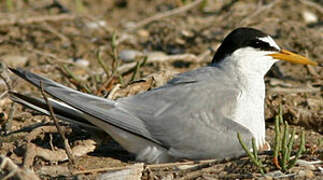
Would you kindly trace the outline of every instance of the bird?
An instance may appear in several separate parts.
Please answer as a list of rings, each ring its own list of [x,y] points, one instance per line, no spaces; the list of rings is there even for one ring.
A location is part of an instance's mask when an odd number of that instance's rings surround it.
[[[257,29],[246,27],[241,27],[234,30],[226,36],[216,52],[210,64],[190,71],[179,74],[162,86],[136,95],[112,100],[81,92],[20,68],[9,68],[15,74],[39,88],[42,84],[43,90],[52,96],[49,102],[52,106],[56,116],[60,119],[85,126],[94,131],[104,131],[126,150],[135,156],[137,161],[152,163],[164,163],[185,160],[222,159],[241,156],[245,153],[236,137],[239,132],[243,141],[251,148],[251,139],[254,137],[257,149],[266,148],[264,107],[265,89],[264,76],[277,61],[282,60],[294,63],[314,65],[318,63],[305,57],[279,47],[271,36]],[[10,96],[12,100],[46,115],[50,115],[46,103],[42,98],[11,92]]]

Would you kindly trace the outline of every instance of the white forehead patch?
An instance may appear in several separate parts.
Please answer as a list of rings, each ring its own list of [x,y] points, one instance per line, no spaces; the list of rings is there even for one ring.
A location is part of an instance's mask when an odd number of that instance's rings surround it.
[[[279,50],[281,49],[270,36],[268,36],[259,38],[258,39],[263,41],[269,43],[270,46],[274,47]]]

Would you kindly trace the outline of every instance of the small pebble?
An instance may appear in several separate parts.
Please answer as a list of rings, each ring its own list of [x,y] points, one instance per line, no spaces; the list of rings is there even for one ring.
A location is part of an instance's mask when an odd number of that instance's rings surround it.
[[[280,177],[285,176],[285,174],[278,170],[276,171],[268,172],[268,173],[264,175],[266,176],[276,178]]]
[[[313,161],[309,161],[298,159],[296,162],[297,165],[305,167],[305,168],[310,170],[314,170],[316,169],[315,164],[321,164],[322,162],[321,160]]]
[[[183,36],[188,37],[193,37],[194,35],[194,33],[190,31],[186,30],[182,30],[181,33]]]
[[[305,175],[305,171],[304,170],[300,170],[298,173],[299,176],[304,177]]]
[[[116,180],[133,179],[141,179],[142,175],[143,167],[143,163],[139,163],[128,167],[129,168],[119,169],[121,170],[111,171],[105,172],[97,176],[99,177],[95,178],[98,180],[104,180],[111,179]]]
[[[317,23],[318,21],[318,19],[317,15],[312,12],[308,11],[304,11],[303,13],[303,17],[306,23],[308,24]]]
[[[264,180],[273,180],[273,177],[265,175],[264,178]]]
[[[142,54],[141,52],[134,50],[123,50],[119,52],[119,57],[122,61],[126,62],[130,62],[134,61],[137,56],[141,56]]]
[[[136,23],[132,21],[128,21],[130,22],[123,23],[123,26],[128,29],[134,28],[136,25]]]
[[[323,174],[323,167],[318,167],[319,171],[320,169],[321,174]]]
[[[177,44],[183,45],[187,42],[186,41],[180,38],[176,38],[175,41]]]
[[[150,33],[149,35],[149,31],[142,29],[141,29],[137,31],[137,33],[140,37],[145,38],[149,37]]]
[[[293,85],[289,83],[278,79],[272,78],[271,78],[269,82],[270,85],[275,87],[276,86],[289,87],[293,87]]]
[[[193,168],[199,166],[195,164],[196,165],[181,165],[176,167],[180,170],[184,170]]]
[[[86,26],[91,29],[97,29],[101,27],[106,27],[107,26],[106,22],[101,20],[102,21],[91,22],[87,23]]]
[[[157,59],[161,59],[159,58],[164,57],[168,55],[163,52],[159,51],[153,51],[151,52],[145,52],[145,54],[148,58],[150,60]]]
[[[88,67],[90,63],[89,62],[88,60],[82,59],[74,59],[75,64],[79,66],[86,67]]]

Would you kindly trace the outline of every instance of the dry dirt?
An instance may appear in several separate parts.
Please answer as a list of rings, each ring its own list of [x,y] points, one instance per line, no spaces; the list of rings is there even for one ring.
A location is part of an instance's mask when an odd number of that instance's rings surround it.
[[[216,1],[208,0],[206,5],[196,5],[187,11],[166,17],[161,17],[141,26],[148,18],[160,13],[164,15],[176,8],[182,8],[195,1],[167,0],[135,0],[100,0],[51,1],[22,0],[12,1],[0,1],[0,61],[12,67],[20,67],[43,75],[68,86],[85,91],[84,86],[89,87],[89,91],[100,96],[108,96],[113,99],[134,94],[159,86],[176,73],[190,70],[208,64],[221,41],[231,30],[243,26],[254,27],[271,34],[280,46],[311,58],[322,65],[323,61],[323,0],[267,1]],[[26,162],[26,149],[32,144],[44,150],[62,150],[63,144],[57,132],[38,133],[33,137],[29,137],[36,127],[52,124],[52,120],[20,106],[16,104],[10,127],[7,122],[13,103],[6,94],[0,100],[1,125],[0,154],[10,158],[15,164],[33,169],[41,179],[71,179],[75,177],[82,179],[93,179],[103,172],[94,172],[82,173],[86,170],[113,167],[123,167],[135,164],[133,157],[109,138],[97,143],[95,150],[76,159],[76,164],[72,168],[67,160],[60,161],[48,160],[36,153],[36,157]],[[280,103],[283,107],[283,117],[299,131],[306,130],[306,152],[300,159],[311,161],[323,160],[323,119],[322,82],[323,72],[322,67],[315,67],[278,62],[265,77],[267,87],[266,112],[267,140],[273,145],[273,118],[277,113]],[[245,179],[262,178],[257,169],[247,158],[227,162],[209,163],[189,168],[183,165],[162,167],[149,167],[144,164],[144,170],[137,173],[144,179]],[[309,166],[297,166],[283,175],[274,176],[286,179],[323,179],[322,163]],[[71,145],[75,146],[83,140],[96,140],[107,135],[96,136],[79,127],[73,126],[67,135]],[[38,90],[19,79],[9,72],[14,91],[27,94],[40,94]],[[269,155],[264,155],[267,173],[276,171]],[[98,52],[108,68],[108,76],[104,71],[98,60]],[[81,172],[77,175],[69,175],[66,166]],[[6,92],[7,88],[4,82],[0,80],[0,94]],[[138,69],[133,81],[130,81],[135,71],[136,61],[143,65]],[[72,79],[64,66],[68,67],[77,78]],[[143,64],[142,54],[147,55],[149,59]],[[117,63],[119,69],[111,78],[112,70],[117,68]],[[0,177],[4,176],[7,171],[0,171]],[[48,173],[44,168],[58,171]],[[113,57],[122,56],[123,60],[118,57],[114,64]]]

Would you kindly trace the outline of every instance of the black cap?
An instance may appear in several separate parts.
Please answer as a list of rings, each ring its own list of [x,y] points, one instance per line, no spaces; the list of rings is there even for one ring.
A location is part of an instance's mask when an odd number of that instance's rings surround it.
[[[217,63],[224,59],[227,56],[231,54],[236,50],[240,48],[247,47],[253,47],[261,50],[270,51],[279,51],[277,48],[273,47],[267,42],[259,40],[259,38],[269,36],[269,35],[263,32],[256,29],[241,27],[243,28],[238,28],[233,31],[228,35],[226,37],[223,41],[221,45],[218,49],[216,53],[213,58],[212,63]]]

